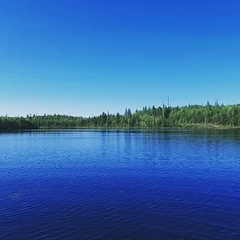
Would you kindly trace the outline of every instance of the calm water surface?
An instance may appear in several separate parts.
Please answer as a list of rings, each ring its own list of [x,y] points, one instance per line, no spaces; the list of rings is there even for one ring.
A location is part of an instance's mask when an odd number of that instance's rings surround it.
[[[57,131],[43,132],[5,133],[0,134],[0,239],[144,239],[240,239],[240,131],[174,131],[150,132],[82,131]]]

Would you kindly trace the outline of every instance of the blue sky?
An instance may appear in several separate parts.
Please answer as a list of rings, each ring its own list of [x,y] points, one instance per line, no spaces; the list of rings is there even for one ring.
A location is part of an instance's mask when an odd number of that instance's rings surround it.
[[[16,116],[30,114],[66,114],[86,116],[100,115],[103,111],[113,113],[119,112],[123,113],[126,107],[130,108],[134,111],[145,106],[158,106],[170,96],[170,105],[204,104],[208,101],[229,104],[240,102],[240,0],[160,0],[156,1],[146,0],[77,0],[59,1],[47,0],[36,1],[28,0],[0,0],[0,115]]]

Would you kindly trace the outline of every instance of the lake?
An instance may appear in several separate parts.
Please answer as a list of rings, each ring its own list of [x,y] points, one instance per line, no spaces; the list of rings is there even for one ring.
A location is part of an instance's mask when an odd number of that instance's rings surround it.
[[[232,130],[165,130],[157,132],[139,131],[104,131],[82,130],[67,130],[63,131],[39,131],[15,133],[0,133],[0,239],[128,239],[240,239],[240,131]]]

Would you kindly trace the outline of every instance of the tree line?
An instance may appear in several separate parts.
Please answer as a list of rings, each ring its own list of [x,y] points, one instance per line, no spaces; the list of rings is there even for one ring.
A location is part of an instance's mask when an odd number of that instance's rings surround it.
[[[190,105],[182,107],[159,106],[145,107],[141,110],[137,110],[133,113],[129,108],[125,110],[124,114],[116,113],[118,114],[111,114],[103,112],[101,115],[92,117],[79,117],[63,115],[46,115],[41,116],[33,115],[29,115],[25,117],[12,117],[4,116],[0,117],[0,130],[12,130],[35,129],[60,129],[67,128],[65,129],[76,128],[151,128],[174,127],[240,127],[240,104],[228,105],[220,105],[217,103],[212,106],[209,102],[205,105]]]

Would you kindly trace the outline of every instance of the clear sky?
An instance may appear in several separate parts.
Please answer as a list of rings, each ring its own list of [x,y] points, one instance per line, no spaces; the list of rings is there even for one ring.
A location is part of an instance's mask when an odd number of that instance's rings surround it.
[[[140,109],[144,106],[158,106],[169,97],[171,106],[194,104],[204,104],[208,101],[214,104],[215,100],[225,104],[240,103],[240,0],[234,0],[73,0],[0,0],[0,115],[16,116],[30,114],[66,114],[86,116],[99,115],[104,111],[124,113],[125,108]]]

